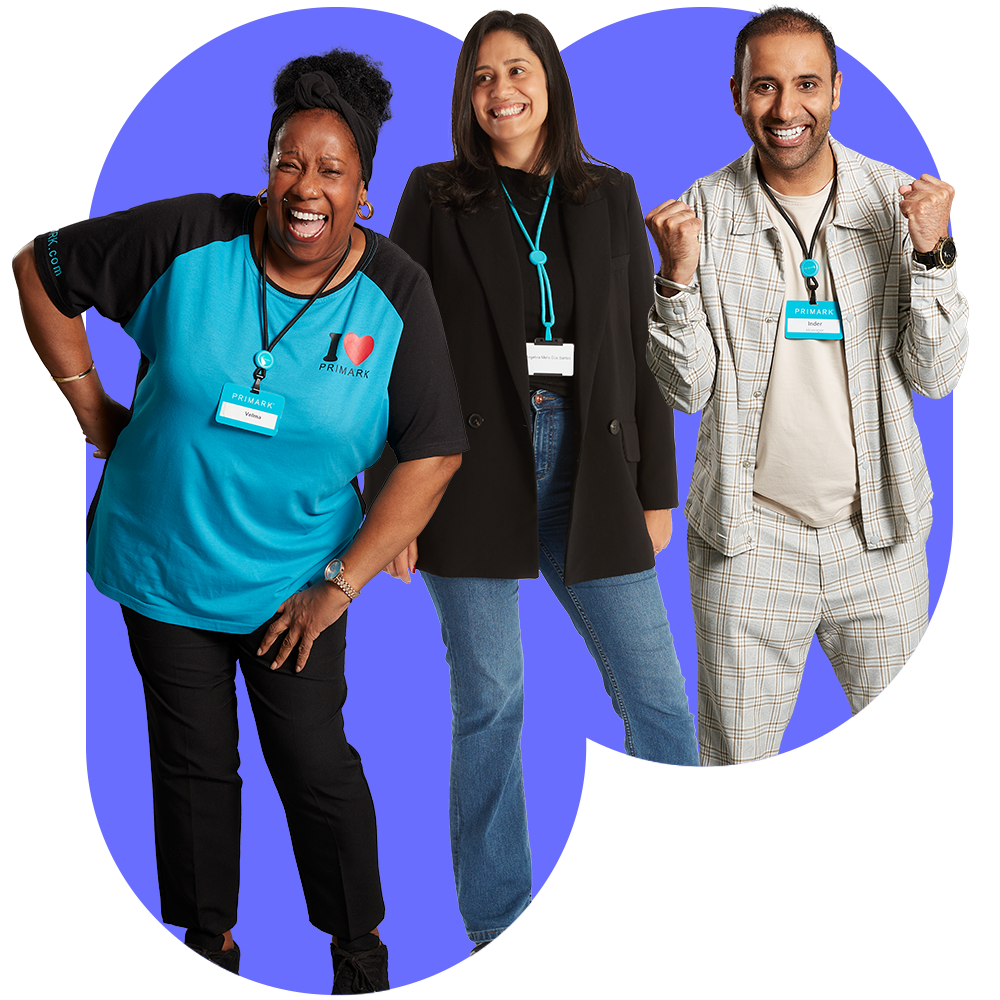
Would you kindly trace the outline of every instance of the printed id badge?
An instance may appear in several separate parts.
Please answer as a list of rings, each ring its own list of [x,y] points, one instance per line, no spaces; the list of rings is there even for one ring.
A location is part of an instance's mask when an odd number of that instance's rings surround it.
[[[528,375],[549,374],[568,376],[574,375],[574,343],[565,344],[558,340],[546,341],[542,338],[537,338],[535,342],[526,344]]]
[[[785,339],[843,340],[843,336],[839,306],[835,301],[819,301],[813,305],[807,301],[787,301],[785,311]]]
[[[285,400],[283,396],[262,391],[254,393],[248,388],[231,383],[225,383],[220,398],[219,404],[215,418],[217,422],[268,436],[276,435]]]

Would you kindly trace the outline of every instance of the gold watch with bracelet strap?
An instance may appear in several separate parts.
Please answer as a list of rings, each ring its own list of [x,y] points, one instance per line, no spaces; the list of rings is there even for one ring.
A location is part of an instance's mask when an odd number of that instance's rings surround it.
[[[332,583],[340,589],[348,598],[351,602],[360,595],[345,579],[343,562],[338,558],[334,558],[329,562],[324,571],[324,576],[326,580]]]

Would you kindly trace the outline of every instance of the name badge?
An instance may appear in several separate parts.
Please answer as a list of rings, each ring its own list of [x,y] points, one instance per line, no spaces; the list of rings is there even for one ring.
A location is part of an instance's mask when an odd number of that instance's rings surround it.
[[[807,301],[787,301],[785,312],[785,339],[843,340],[843,337],[839,307],[835,301],[822,301],[812,304]]]
[[[533,343],[526,343],[528,375],[545,374],[551,374],[569,376],[574,375],[574,343],[565,344],[556,340],[549,341],[539,338]]]
[[[215,419],[219,423],[248,430],[268,436],[276,435],[285,400],[283,396],[262,391],[254,393],[248,388],[231,383],[225,383],[221,395]]]

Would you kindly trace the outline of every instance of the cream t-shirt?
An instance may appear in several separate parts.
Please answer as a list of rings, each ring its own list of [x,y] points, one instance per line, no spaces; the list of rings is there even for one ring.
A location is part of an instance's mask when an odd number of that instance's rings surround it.
[[[754,503],[796,518],[813,527],[823,527],[848,518],[860,505],[857,463],[843,340],[790,340],[785,337],[784,311],[779,320],[758,440],[754,481]],[[767,213],[780,232],[784,252],[785,300],[808,300],[809,294],[799,268],[804,255],[792,229],[765,194]],[[799,228],[807,247],[830,191],[830,185],[811,196],[774,195]],[[813,255],[819,266],[817,300],[837,300],[826,252],[826,224],[833,215],[835,202],[826,212]]]

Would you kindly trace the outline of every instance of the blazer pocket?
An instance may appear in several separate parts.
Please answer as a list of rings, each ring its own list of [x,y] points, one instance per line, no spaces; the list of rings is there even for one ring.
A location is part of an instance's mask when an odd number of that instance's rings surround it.
[[[622,434],[622,443],[625,457],[627,462],[640,462],[640,449],[639,436],[637,424],[634,420],[623,420],[620,422]]]
[[[627,267],[630,260],[630,254],[627,253],[622,255],[612,257],[610,263],[610,269],[613,274],[616,271]]]

